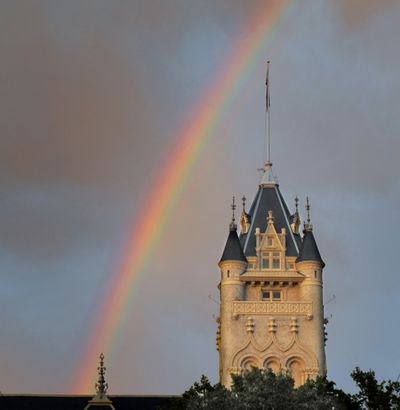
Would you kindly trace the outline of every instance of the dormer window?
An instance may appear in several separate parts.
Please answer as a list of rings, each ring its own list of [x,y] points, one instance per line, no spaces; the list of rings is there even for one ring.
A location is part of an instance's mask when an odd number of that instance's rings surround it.
[[[267,240],[267,246],[269,247],[273,247],[274,245],[274,238],[272,237],[268,237]]]
[[[262,252],[261,264],[261,268],[267,270],[271,269],[276,270],[280,270],[281,266],[280,261],[280,252]]]
[[[268,252],[263,252],[262,255],[262,265],[261,263],[262,269],[270,269],[270,253]]]
[[[280,269],[280,253],[278,252],[273,252],[272,263],[272,269]]]

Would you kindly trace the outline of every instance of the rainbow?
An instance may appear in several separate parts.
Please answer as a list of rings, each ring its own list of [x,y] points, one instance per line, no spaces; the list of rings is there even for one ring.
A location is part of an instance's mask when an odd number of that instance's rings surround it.
[[[87,393],[93,390],[99,352],[109,353],[129,312],[129,306],[135,286],[140,276],[144,274],[150,259],[166,230],[170,217],[186,186],[192,170],[201,157],[210,140],[214,137],[224,115],[228,111],[245,81],[253,69],[265,59],[265,50],[282,24],[283,19],[289,12],[294,4],[294,0],[271,0],[256,8],[254,15],[250,16],[246,31],[241,35],[230,56],[193,111],[193,115],[187,121],[178,135],[176,148],[168,157],[157,174],[160,178],[155,180],[151,186],[151,190],[132,224],[131,234],[127,243],[117,270],[113,274],[105,300],[99,310],[95,321],[83,349],[80,353],[78,369],[74,376],[72,393]]]

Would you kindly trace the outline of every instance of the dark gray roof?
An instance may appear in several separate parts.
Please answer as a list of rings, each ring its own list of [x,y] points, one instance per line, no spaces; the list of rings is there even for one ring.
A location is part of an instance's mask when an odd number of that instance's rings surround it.
[[[296,262],[305,261],[317,261],[321,263],[324,267],[325,265],[322,259],[317,246],[313,233],[311,229],[305,229],[302,244],[298,258],[297,257]]]
[[[251,224],[248,234],[240,234],[240,240],[245,256],[256,256],[256,245],[255,230],[257,227],[261,229],[261,232],[265,232],[267,224],[267,214],[270,209],[273,213],[275,228],[279,234],[282,228],[286,228],[287,235],[286,236],[286,256],[298,256],[301,243],[300,235],[293,234],[289,224],[290,213],[279,189],[278,185],[264,185],[259,187],[258,191],[250,209],[249,213],[251,217]]]
[[[228,260],[237,260],[247,262],[247,260],[245,256],[236,231],[236,226],[232,227],[231,225],[227,241],[221,258],[220,262]]]
[[[18,395],[0,395],[0,409],[5,410],[56,410],[83,410],[93,396],[74,396]],[[168,409],[174,396],[109,396],[116,410],[133,410],[131,409],[155,410],[165,406]],[[91,407],[95,409],[100,409],[103,407]]]

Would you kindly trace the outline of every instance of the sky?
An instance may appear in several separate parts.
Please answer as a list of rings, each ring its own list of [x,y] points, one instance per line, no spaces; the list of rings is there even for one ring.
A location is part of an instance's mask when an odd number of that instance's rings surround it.
[[[230,107],[222,116],[220,125],[189,174],[186,187],[173,210],[159,244],[152,249],[150,263],[135,284],[125,320],[110,351],[106,351],[107,379],[112,394],[180,394],[204,373],[216,383],[218,359],[215,342],[219,271],[217,265],[227,236],[232,195],[254,199],[263,158],[265,94],[265,60],[271,60],[271,157],[282,192],[291,210],[297,194],[303,210],[306,195],[310,197],[314,233],[325,264],[324,277],[325,314],[329,318],[327,350],[328,377],[348,391],[355,389],[349,374],[355,366],[376,371],[378,378],[397,379],[400,372],[398,356],[400,293],[398,260],[400,192],[397,164],[400,153],[400,92],[398,40],[400,36],[400,3],[393,0],[307,0],[294,4],[258,57],[259,62],[247,73]],[[177,143],[178,133],[226,63],[230,54],[249,30],[249,19],[261,6],[268,7],[271,1],[246,0],[52,1],[1,1],[0,6],[0,258],[0,322],[0,392],[5,393],[68,393],[77,375],[78,362],[101,306],[109,291],[109,280],[121,259],[126,240],[136,227],[133,222],[163,172],[161,166]]]

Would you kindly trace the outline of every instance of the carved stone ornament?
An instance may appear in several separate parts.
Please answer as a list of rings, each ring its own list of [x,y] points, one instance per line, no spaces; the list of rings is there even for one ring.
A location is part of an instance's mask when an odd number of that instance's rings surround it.
[[[232,311],[233,316],[250,314],[255,315],[273,314],[274,315],[297,315],[311,317],[313,312],[313,307],[311,302],[268,302],[260,301],[254,302],[238,301],[233,302]]]

